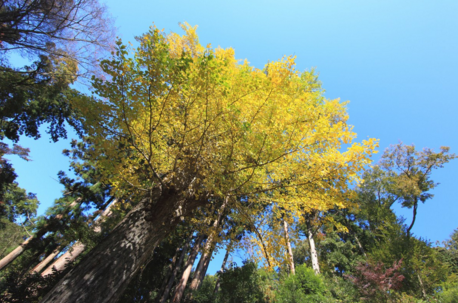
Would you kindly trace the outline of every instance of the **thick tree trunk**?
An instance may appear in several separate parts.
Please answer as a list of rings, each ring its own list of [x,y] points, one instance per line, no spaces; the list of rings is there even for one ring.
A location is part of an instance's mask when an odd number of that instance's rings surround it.
[[[224,272],[226,263],[229,256],[231,247],[230,244],[229,244],[226,251],[220,271],[222,273]],[[220,275],[218,275],[214,291],[214,295],[215,294],[218,292],[220,285]]]
[[[186,255],[192,238],[187,241],[187,242],[186,242],[184,248],[183,246],[182,252],[180,258],[178,262],[174,268],[172,273],[169,279],[159,303],[163,303],[167,300],[174,282],[175,282],[176,277]],[[192,233],[191,236],[192,237]]]
[[[182,277],[176,287],[175,290],[174,296],[172,300],[172,303],[179,303],[181,300],[183,296],[191,271],[197,255],[200,249],[200,245],[203,239],[203,236],[200,236],[196,242],[194,246],[186,263]]]
[[[284,219],[283,221],[283,226],[285,234],[285,238],[287,245],[287,249],[288,253],[289,261],[290,272],[294,275],[295,275],[295,270],[294,259],[291,245],[289,235],[288,228],[288,224]]]
[[[86,246],[83,242],[77,241],[72,247],[47,268],[43,272],[40,276],[45,277],[55,272],[60,272],[64,270],[68,264],[74,262],[79,255],[85,250]],[[111,203],[106,208],[95,221],[93,227],[93,231],[97,233],[101,233],[101,228],[100,224],[105,218],[111,214],[111,207],[119,201],[116,199]]]
[[[320,274],[320,269],[318,260],[317,251],[316,249],[311,226],[308,223],[307,230],[307,236],[310,248],[310,254],[312,263],[312,267],[316,274]]]
[[[173,189],[162,193],[154,204],[151,198],[144,198],[115,228],[107,237],[107,238],[98,245],[73,269],[43,298],[42,303],[57,302],[71,303],[76,302],[91,302],[96,303],[116,302],[138,270],[148,260],[155,248],[170,232],[183,217],[189,216],[194,209],[204,204],[207,200],[186,200]]]
[[[60,253],[61,249],[61,247],[59,246],[49,255],[45,258],[36,266],[32,269],[30,273],[38,273],[45,267]]]
[[[36,235],[32,236],[27,239],[9,254],[3,258],[0,262],[0,270],[1,270],[8,265],[24,252],[24,251],[28,249],[30,244],[39,239],[47,232],[47,228],[49,224],[42,229],[42,230],[38,231]],[[77,205],[81,199],[76,199],[76,200],[69,204],[68,209],[70,209]],[[56,220],[60,220],[63,218],[63,214],[59,214],[53,219]]]

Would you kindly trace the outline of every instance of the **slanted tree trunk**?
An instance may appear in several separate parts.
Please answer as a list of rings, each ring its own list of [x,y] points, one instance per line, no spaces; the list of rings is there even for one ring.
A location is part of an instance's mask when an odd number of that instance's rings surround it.
[[[214,249],[212,246],[211,251],[203,253],[199,262],[198,268],[199,267],[201,267],[198,273],[196,269],[195,275],[191,284],[190,288],[193,292],[194,291],[200,288],[202,282],[205,277]]]
[[[78,256],[85,250],[86,246],[83,242],[77,241],[72,247],[47,268],[43,272],[40,276],[45,277],[55,272],[60,272],[64,270],[67,266],[69,264],[75,261]],[[111,203],[106,208],[95,221],[93,227],[93,231],[97,233],[101,233],[101,228],[100,224],[105,218],[111,214],[111,207],[119,201],[116,199]]]
[[[183,255],[182,253],[180,254],[180,251],[183,251],[185,247],[190,240],[191,239],[187,239],[185,244],[183,245],[179,245],[176,249],[176,251],[172,259],[172,261],[167,267],[166,273],[163,280],[161,287],[159,290],[158,294],[164,294],[166,288],[168,284],[168,282],[173,274],[174,269],[178,266],[177,263],[178,259],[178,255]]]
[[[86,245],[81,242],[78,241],[69,249],[54,262],[42,272],[41,277],[45,277],[53,273],[54,272],[60,272],[64,270],[67,266],[69,264],[75,261],[75,260],[85,249]]]
[[[199,286],[205,275],[203,272],[205,267],[208,266],[211,256],[213,251],[215,234],[216,234],[219,226],[220,226],[224,211],[229,201],[229,197],[226,197],[223,202],[219,211],[217,219],[213,222],[213,229],[209,236],[205,245],[204,251],[202,252],[202,256],[195,272],[195,275],[191,283],[190,289],[193,291],[198,290]]]
[[[46,225],[46,226],[39,231],[38,231],[36,235],[31,236],[28,238],[21,244],[15,249],[1,260],[0,261],[0,270],[1,270],[8,265],[24,252],[26,250],[30,247],[30,244],[41,238],[47,231],[47,228],[49,224]],[[70,209],[77,205],[81,199],[80,200],[79,198],[74,201],[68,205],[68,209]],[[60,220],[63,218],[63,214],[59,214],[53,219],[56,220]]]
[[[413,216],[412,221],[410,225],[407,230],[407,234],[409,238],[411,234],[411,229],[412,229],[416,220],[417,211],[418,205],[418,201],[415,201],[413,207]]]
[[[32,269],[30,273],[32,274],[34,273],[38,273],[45,267],[60,253],[61,249],[61,247],[59,246],[50,254],[45,258],[37,265]]]
[[[204,237],[200,236],[196,242],[191,252],[187,261],[181,278],[175,289],[175,292],[172,301],[172,303],[179,303],[181,300],[183,296],[191,271],[197,255],[200,249],[200,245]]]
[[[289,261],[290,272],[294,275],[295,275],[295,270],[294,259],[291,245],[289,235],[288,228],[288,224],[284,219],[283,221],[283,226],[285,234],[285,238],[287,245],[287,249],[288,253]]]
[[[230,253],[231,245],[232,244],[229,244],[226,251],[223,261],[220,271],[222,273],[224,272],[226,263]],[[220,275],[218,275],[214,291],[214,295],[218,292],[220,285]]]
[[[169,279],[160,301],[160,303],[165,303],[168,298],[169,294],[177,275],[185,256],[186,256],[188,248],[189,248],[191,240],[192,240],[192,235],[191,233],[190,240],[186,241],[185,245],[182,250],[182,252],[180,258],[178,262],[174,268],[172,273]]]
[[[171,231],[180,221],[180,217],[188,217],[194,209],[205,204],[207,200],[205,196],[198,200],[185,199],[174,189],[164,189],[153,202],[151,197],[146,197],[136,205],[105,239],[98,245],[73,269],[64,277],[56,285],[43,299],[40,303],[61,302],[71,303],[76,302],[104,303],[117,301],[131,280],[144,263],[148,260],[155,248]]]

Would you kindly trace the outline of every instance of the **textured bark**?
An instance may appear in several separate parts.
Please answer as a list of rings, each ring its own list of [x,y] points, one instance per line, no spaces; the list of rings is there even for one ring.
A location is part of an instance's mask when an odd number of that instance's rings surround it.
[[[160,303],[165,303],[168,298],[169,294],[177,275],[185,256],[186,256],[188,248],[189,248],[191,240],[192,240],[192,235],[191,233],[191,238],[186,242],[184,248],[183,246],[182,252],[180,258],[178,262],[173,270],[172,274],[168,280],[168,282],[162,296],[160,300]]]
[[[207,267],[211,257],[213,251],[215,234],[220,226],[224,211],[229,201],[229,197],[226,197],[219,211],[217,219],[214,221],[212,233],[209,235],[205,245],[204,251],[202,252],[202,256],[196,269],[194,277],[191,283],[190,289],[193,291],[198,289],[205,275],[204,268]]]
[[[61,249],[61,247],[59,246],[50,254],[45,258],[36,266],[31,270],[31,273],[38,273],[45,267],[60,253]]]
[[[220,271],[222,273],[224,272],[226,263],[229,256],[230,251],[231,247],[232,246],[228,245],[225,256],[224,257],[222,265]],[[216,294],[218,292],[220,285],[220,275],[217,276],[216,286],[215,284],[214,294]]]
[[[186,217],[196,208],[204,204],[207,200],[186,200],[174,190],[168,190],[162,192],[154,202],[149,197],[142,200],[115,228],[107,237],[107,238],[98,245],[73,269],[43,298],[42,303],[55,302],[91,302],[96,303],[116,302],[131,280],[141,267],[149,258],[157,245],[167,236],[180,220],[181,216]],[[181,211],[178,215],[176,210],[180,207]]]
[[[193,248],[187,261],[181,278],[175,289],[174,298],[173,296],[172,303],[179,303],[181,300],[183,296],[191,271],[197,255],[200,249],[200,245],[204,237],[200,236],[196,242]]]
[[[40,276],[45,277],[55,272],[60,272],[64,270],[67,266],[69,264],[75,261],[78,256],[85,250],[86,246],[83,242],[77,241],[70,249],[61,256],[47,268],[43,272]],[[95,221],[93,227],[93,231],[97,233],[101,233],[101,228],[100,224],[105,218],[111,214],[111,207],[119,201],[116,199],[111,203],[106,208]]]
[[[47,224],[46,226],[39,231],[38,231],[36,235],[32,236],[27,239],[9,254],[3,258],[0,262],[0,270],[1,270],[8,265],[24,252],[24,251],[28,249],[32,243],[40,239],[48,230],[48,228],[50,224]],[[69,204],[68,209],[70,209],[77,205],[78,203],[81,199],[76,199],[76,200]],[[58,214],[53,219],[54,221],[63,219],[63,214]]]
[[[288,228],[288,224],[284,219],[283,221],[283,226],[285,234],[285,238],[287,245],[287,249],[288,253],[289,261],[290,272],[294,275],[295,275],[295,270],[294,259],[291,245],[289,235]]]

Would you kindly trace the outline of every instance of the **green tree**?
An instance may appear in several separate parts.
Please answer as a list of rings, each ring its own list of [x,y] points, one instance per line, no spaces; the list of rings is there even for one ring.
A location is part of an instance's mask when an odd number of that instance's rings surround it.
[[[415,223],[419,202],[424,203],[434,196],[429,192],[438,185],[431,178],[432,170],[443,167],[443,165],[456,158],[458,156],[449,153],[449,147],[441,147],[440,152],[435,152],[431,149],[425,147],[422,152],[415,150],[415,145],[404,145],[400,142],[397,146],[392,146],[386,150],[381,159],[381,167],[389,173],[395,173],[394,187],[390,190],[396,194],[403,207],[413,209],[413,216],[412,221],[406,230],[409,236]]]

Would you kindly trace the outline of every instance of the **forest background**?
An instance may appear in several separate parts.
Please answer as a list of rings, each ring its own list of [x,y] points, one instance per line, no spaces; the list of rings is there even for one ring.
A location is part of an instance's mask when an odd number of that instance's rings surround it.
[[[200,44],[234,48],[238,59],[246,58],[254,67],[262,68],[267,62],[279,59],[286,55],[296,55],[297,70],[316,69],[328,99],[349,100],[348,111],[352,125],[360,140],[371,137],[380,139],[380,153],[373,158],[375,164],[385,148],[400,141],[406,144],[414,144],[418,150],[427,147],[438,150],[440,146],[449,146],[452,152],[458,150],[458,101],[458,37],[456,33],[458,6],[457,1],[382,1],[290,1],[283,3],[275,1],[225,2],[191,1],[145,1],[133,0],[127,5],[122,1],[110,1],[106,3],[115,21],[118,36],[125,42],[136,44],[134,37],[142,35],[153,23],[167,32],[180,32],[179,23],[185,21],[192,25],[198,25]],[[41,203],[37,214],[42,214],[64,190],[57,180],[57,172],[69,166],[68,158],[60,152],[69,147],[69,139],[53,143],[44,135],[40,140],[21,138],[20,144],[31,149],[30,157],[32,161],[26,162],[15,156],[9,156],[17,172],[19,185],[28,191],[36,194]],[[458,184],[458,162],[453,161],[444,169],[434,171],[432,179],[440,184],[434,191],[434,200],[421,205],[413,232],[417,236],[434,242],[446,240],[457,226],[458,204],[454,193]],[[397,214],[411,220],[412,212],[395,204],[393,208]],[[223,256],[219,255],[209,268],[209,273],[217,272]],[[77,137],[70,132],[69,138]]]
[[[391,144],[402,141],[407,144],[415,144],[417,148],[428,147],[438,150],[439,146],[450,146],[453,153],[457,148],[456,102],[458,77],[458,39],[454,31],[458,23],[454,17],[458,11],[458,6],[451,1],[438,4],[406,2],[401,3],[389,2],[382,3],[353,1],[346,3],[326,1],[319,4],[292,2],[287,5],[270,2],[252,2],[248,4],[210,4],[205,2],[144,3],[132,1],[128,8],[124,3],[111,1],[107,4],[111,14],[115,16],[118,34],[124,42],[131,41],[135,47],[134,37],[143,34],[153,21],[160,28],[170,31],[179,32],[178,22],[185,20],[191,24],[198,24],[200,44],[235,48],[237,58],[247,58],[253,66],[261,68],[265,63],[290,54],[297,56],[297,70],[306,70],[314,67],[329,99],[339,98],[351,101],[348,107],[350,125],[354,125],[359,141],[369,137],[380,138],[380,152]],[[42,139],[35,141],[21,137],[20,145],[31,148],[30,158],[34,161],[28,162],[11,157],[18,176],[19,185],[28,191],[36,193],[41,203],[39,215],[61,194],[62,189],[56,180],[57,172],[68,166],[68,158],[60,156],[60,151],[69,146],[68,140],[47,144],[48,140],[44,134]],[[446,168],[434,172],[432,179],[442,184],[433,191],[434,199],[420,206],[416,223],[413,229],[414,235],[433,242],[446,240],[456,226],[457,207],[452,191],[456,186],[456,161],[452,161]],[[410,222],[411,210],[402,209],[395,203],[395,212]],[[209,274],[216,272],[219,264],[209,268]],[[379,156],[374,156],[375,163]]]

